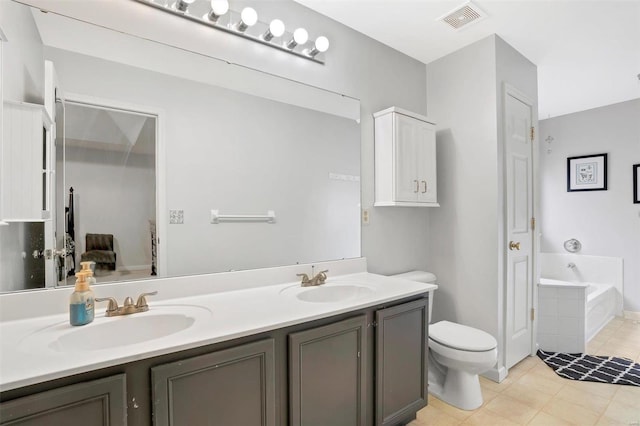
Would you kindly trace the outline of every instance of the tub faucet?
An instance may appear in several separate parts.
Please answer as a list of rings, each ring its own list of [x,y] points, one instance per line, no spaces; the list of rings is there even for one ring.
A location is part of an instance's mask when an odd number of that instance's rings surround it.
[[[574,270],[576,267],[576,265],[572,262],[571,262],[567,264],[567,268]]]

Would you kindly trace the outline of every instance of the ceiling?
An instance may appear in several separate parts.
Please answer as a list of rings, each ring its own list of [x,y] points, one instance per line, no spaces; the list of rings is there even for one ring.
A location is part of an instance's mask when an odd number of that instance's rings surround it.
[[[412,57],[426,64],[494,33],[510,44],[538,67],[539,106],[539,118],[543,119],[616,103],[640,97],[640,0],[552,0],[473,0],[475,4],[489,16],[456,31],[438,19],[464,4],[466,0],[294,0]]]

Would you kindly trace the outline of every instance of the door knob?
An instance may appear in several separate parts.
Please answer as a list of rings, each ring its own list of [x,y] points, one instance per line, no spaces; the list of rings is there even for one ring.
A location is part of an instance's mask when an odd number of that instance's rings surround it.
[[[520,242],[516,242],[510,241],[509,244],[509,249],[512,250],[520,250]]]

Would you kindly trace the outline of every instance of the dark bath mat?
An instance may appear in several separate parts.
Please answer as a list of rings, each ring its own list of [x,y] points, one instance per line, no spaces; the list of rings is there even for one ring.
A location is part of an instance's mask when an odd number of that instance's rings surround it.
[[[538,350],[537,355],[560,376],[569,379],[583,381],[590,381],[606,383],[640,386],[640,364],[634,362],[626,358],[580,354],[558,353]]]

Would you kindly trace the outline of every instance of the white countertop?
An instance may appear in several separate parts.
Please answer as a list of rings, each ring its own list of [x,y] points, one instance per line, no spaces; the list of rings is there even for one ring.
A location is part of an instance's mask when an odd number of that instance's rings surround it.
[[[149,312],[134,314],[130,316],[106,318],[103,309],[98,310],[94,322],[80,328],[90,330],[110,321],[125,321],[135,316],[156,315],[163,310],[179,311],[181,306],[188,305],[196,306],[206,314],[196,320],[191,327],[169,335],[140,343],[124,345],[118,343],[122,337],[117,335],[100,336],[113,345],[105,349],[80,351],[73,353],[60,351],[49,341],[79,329],[69,325],[68,313],[10,320],[0,322],[1,353],[0,360],[0,392],[80,373],[233,339],[352,311],[407,297],[418,295],[437,288],[434,284],[425,284],[363,272],[328,278],[326,285],[355,284],[373,290],[344,301],[317,303],[297,299],[299,283],[291,282],[235,290],[231,289],[205,294],[156,301],[149,299]]]

